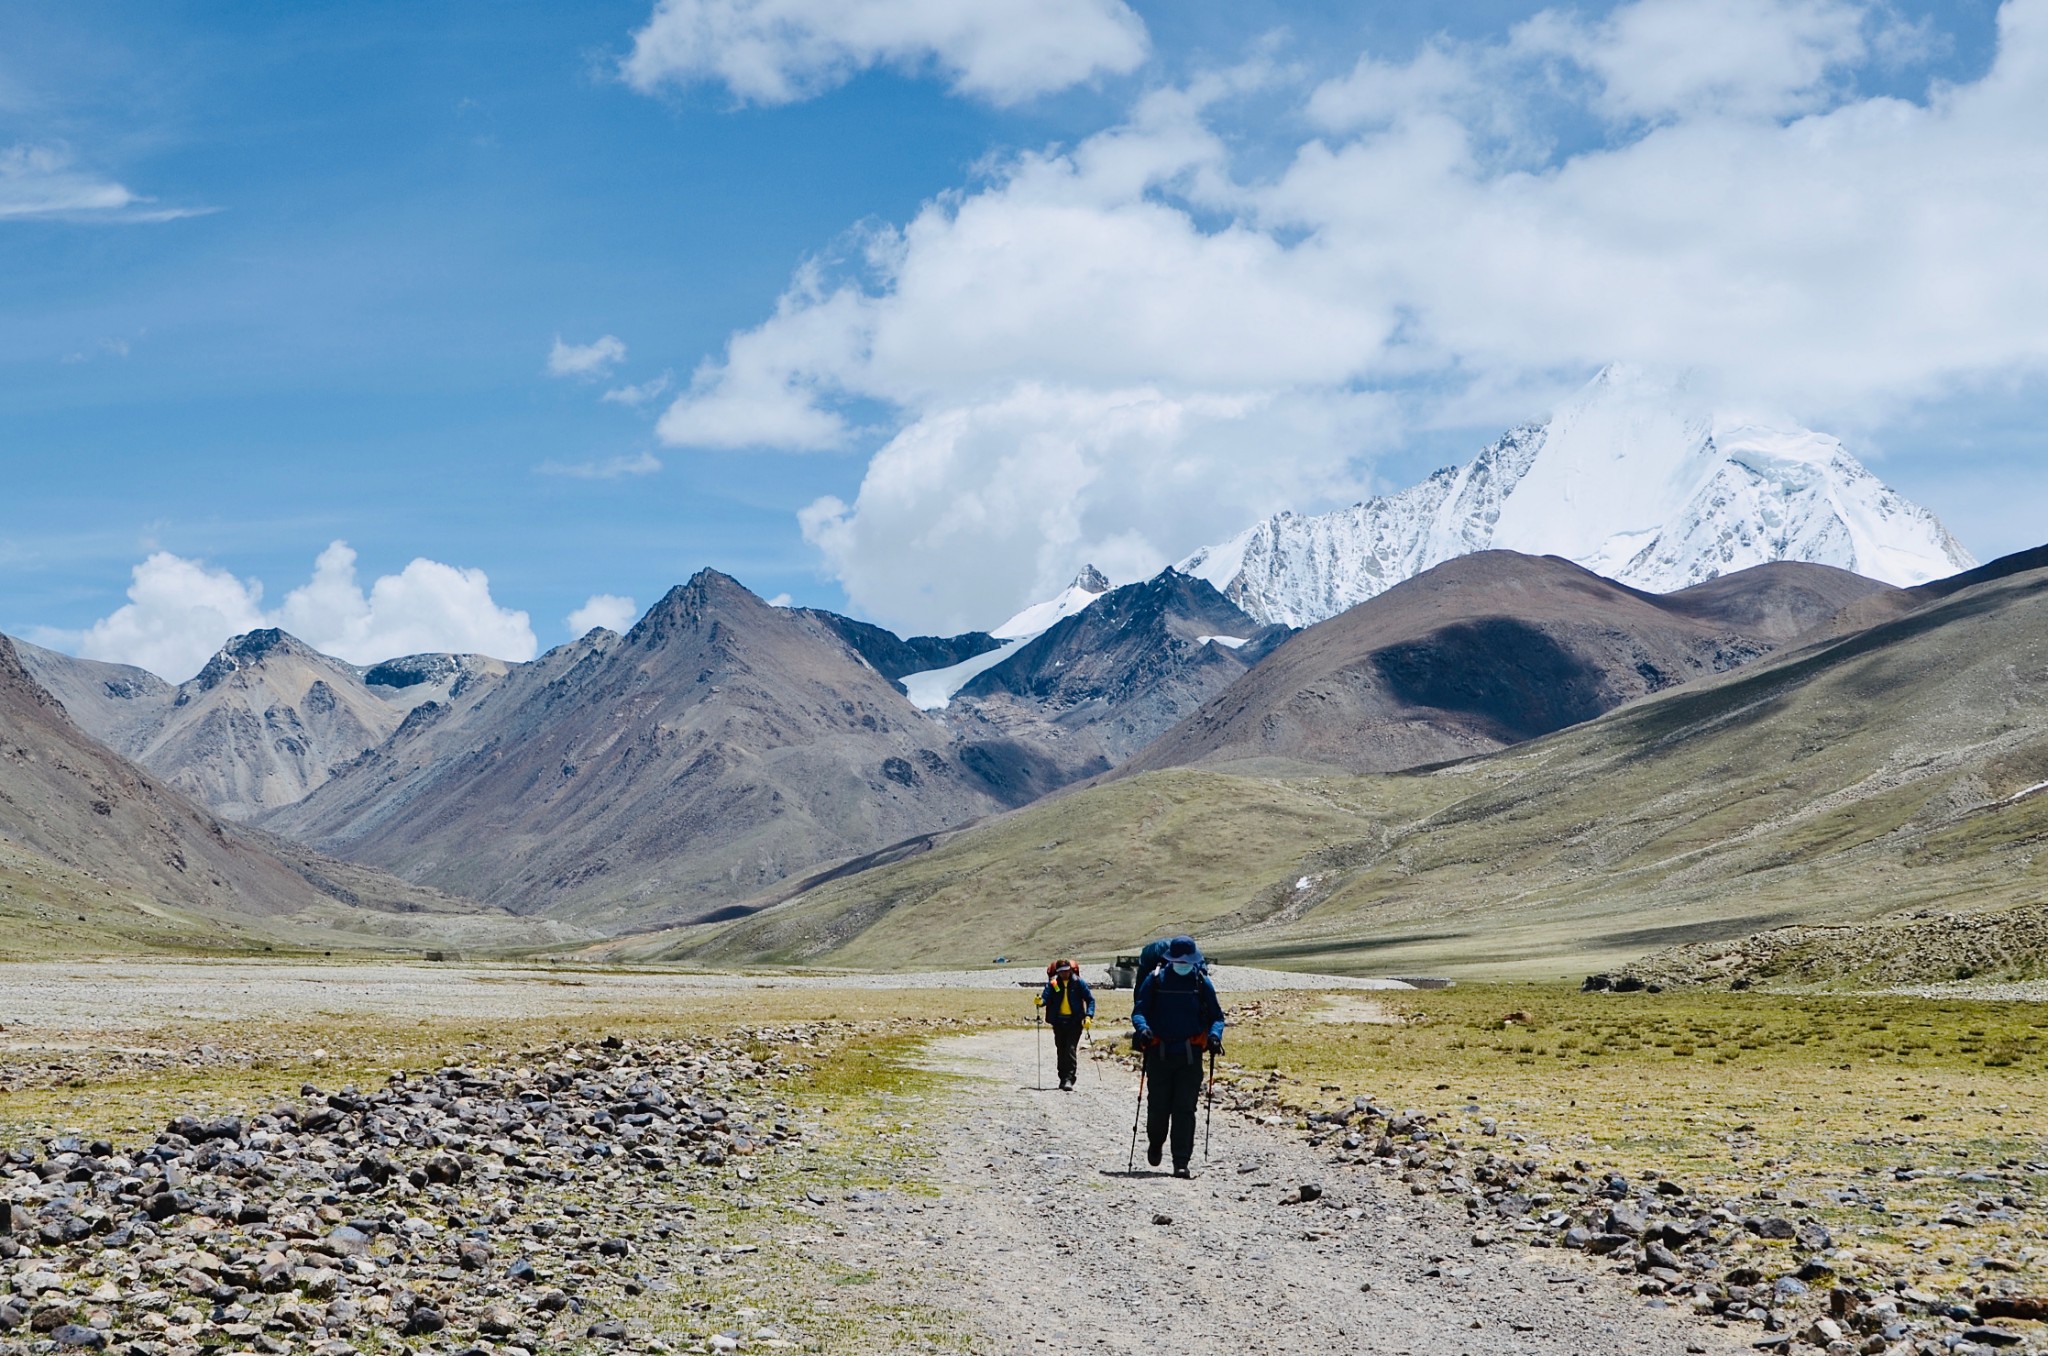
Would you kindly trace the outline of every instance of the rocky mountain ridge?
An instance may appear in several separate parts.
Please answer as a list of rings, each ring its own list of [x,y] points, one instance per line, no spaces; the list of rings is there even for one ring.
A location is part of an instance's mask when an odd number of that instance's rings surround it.
[[[504,677],[506,663],[478,655],[413,655],[362,668],[322,653],[280,629],[260,629],[229,639],[192,680],[173,686],[142,669],[84,660],[20,643],[21,661],[82,729],[113,751],[156,773],[194,801],[225,817],[243,822],[302,798],[341,766],[385,741],[420,704],[467,695]]]
[[[600,630],[519,667],[470,703],[420,705],[403,728],[305,799],[265,817],[266,826],[338,853],[521,912],[571,917],[608,929],[700,915],[812,865],[860,853],[1026,802],[1060,782],[1051,762],[1015,740],[964,737],[923,715],[832,625],[803,611],[772,607],[727,576],[706,569],[664,597],[624,636]]]

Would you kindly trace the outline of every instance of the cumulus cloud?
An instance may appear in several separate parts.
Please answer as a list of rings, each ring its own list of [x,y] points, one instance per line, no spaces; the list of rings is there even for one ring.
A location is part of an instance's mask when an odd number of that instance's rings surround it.
[[[1655,119],[1716,114],[1773,118],[1817,107],[1828,99],[1830,77],[1869,58],[1873,42],[1895,48],[1898,22],[1863,0],[1638,0],[1592,22],[1574,13],[1547,11],[1517,27],[1511,47],[1518,54],[1559,56],[1583,68],[1597,81],[1593,106],[1610,117]]]
[[[435,651],[478,653],[519,662],[531,658],[538,647],[526,613],[499,607],[492,598],[486,573],[416,557],[397,574],[379,576],[366,595],[355,580],[356,553],[343,542],[335,541],[317,558],[312,580],[286,595],[278,623],[316,648],[356,663],[372,663],[398,655]]]
[[[204,213],[207,209],[161,207],[116,181],[77,167],[70,151],[62,146],[19,144],[0,149],[0,220],[41,219],[122,222],[164,221]]]
[[[838,86],[863,70],[883,66],[913,70],[933,66],[949,79],[953,92],[1006,106],[1106,75],[1132,71],[1144,60],[1149,46],[1143,23],[1122,0],[757,0],[660,0],[620,65],[626,82],[645,92],[670,84],[720,83],[741,103],[788,104]]]
[[[801,511],[800,524],[859,608],[890,623],[951,633],[982,626],[1061,589],[1086,562],[1124,580],[1149,576],[1174,560],[1187,543],[1218,539],[1287,504],[1358,491],[1348,474],[1349,451],[1383,419],[1384,404],[1376,397],[1324,395],[1171,395],[1152,387],[1106,391],[1025,384],[998,398],[929,413],[898,434],[872,458],[854,506],[826,496]],[[1287,449],[1278,469],[1245,452],[1264,446]]]
[[[257,580],[240,580],[230,573],[159,550],[134,567],[127,603],[76,636],[50,635],[49,640],[86,658],[137,665],[175,682],[193,676],[228,637],[270,624],[260,605],[262,586]]]
[[[1347,75],[1302,94],[1302,113],[1318,129],[1275,173],[1243,174],[1229,149],[1227,111],[1198,89],[1150,93],[1122,124],[1068,147],[1018,155],[970,188],[935,198],[902,227],[869,232],[844,275],[804,267],[767,320],[734,336],[665,413],[657,431],[673,445],[833,448],[861,441],[841,411],[867,401],[896,417],[852,504],[822,499],[800,521],[857,606],[918,629],[988,623],[1020,598],[1120,551],[1132,574],[1245,525],[1261,510],[1367,480],[1373,455],[1417,431],[1530,418],[1608,361],[1693,373],[1696,390],[1849,432],[1973,383],[2048,372],[2048,251],[2048,0],[2007,0],[1994,63],[1976,82],[1933,86],[1922,101],[1855,95],[1850,73],[1901,50],[1882,8],[1836,0],[1739,0],[1741,24],[1716,0],[1635,0],[1594,21],[1549,14],[1486,44],[1433,43],[1405,62],[1368,55]],[[1559,101],[1608,136],[1555,150]],[[1177,486],[1173,505],[1142,511],[1160,477]]]
[[[175,682],[192,677],[229,637],[262,627],[282,628],[319,650],[360,665],[399,655],[433,651],[474,652],[514,661],[530,659],[538,648],[526,613],[502,608],[493,601],[485,572],[416,558],[397,574],[378,577],[366,594],[356,581],[354,550],[337,540],[317,557],[311,580],[288,593],[277,610],[262,608],[262,584],[168,552],[156,552],[134,567],[127,603],[80,633],[41,633],[48,642],[90,658],[137,665]]]
[[[637,605],[631,597],[601,593],[592,595],[566,618],[570,632],[579,637],[598,627],[622,633],[630,628],[639,615]]]
[[[547,359],[546,370],[552,376],[597,380],[609,375],[611,368],[626,357],[626,345],[615,336],[607,334],[587,345],[566,344],[558,334],[555,338]]]

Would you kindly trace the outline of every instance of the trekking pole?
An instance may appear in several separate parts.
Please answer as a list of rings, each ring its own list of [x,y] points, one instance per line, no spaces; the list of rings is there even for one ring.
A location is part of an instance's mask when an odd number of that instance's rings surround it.
[[[1213,1124],[1213,1113],[1216,1049],[1213,1043],[1209,1050],[1209,1073],[1206,1101],[1204,1129],[1204,1160],[1206,1165],[1210,1156],[1211,1128]]]
[[[1042,1060],[1044,1025],[1043,1021],[1034,1021],[1037,1028],[1036,1053],[1036,1078],[1037,1090],[1043,1091],[1042,1068]]]
[[[1141,1051],[1137,1099],[1135,1108],[1129,1156],[1127,1163],[1127,1173],[1135,1171],[1135,1150],[1138,1136],[1139,1122],[1142,1113],[1146,1072],[1143,1055]]]

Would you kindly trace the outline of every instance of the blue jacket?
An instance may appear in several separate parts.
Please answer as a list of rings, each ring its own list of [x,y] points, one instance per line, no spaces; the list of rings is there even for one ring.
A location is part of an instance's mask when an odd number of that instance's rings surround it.
[[[1060,997],[1058,986],[1049,980],[1043,987],[1040,998],[1046,1022],[1056,1026],[1078,1025],[1086,1018],[1092,1018],[1095,1012],[1095,1001],[1090,987],[1078,975],[1069,981],[1070,988],[1069,1003],[1072,1013],[1064,1016],[1058,1012]]]
[[[1134,999],[1132,1023],[1142,1041],[1160,1040],[1170,1050],[1199,1035],[1206,1035],[1212,1043],[1220,1043],[1225,1027],[1225,1015],[1210,979],[1198,969],[1184,976],[1175,973],[1170,965],[1161,967],[1141,982]]]

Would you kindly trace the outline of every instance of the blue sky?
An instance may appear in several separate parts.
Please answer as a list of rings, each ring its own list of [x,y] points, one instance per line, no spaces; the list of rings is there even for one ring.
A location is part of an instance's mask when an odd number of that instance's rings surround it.
[[[867,29],[818,0],[640,0],[640,4],[0,5],[0,631],[63,641],[122,608],[135,566],[158,552],[190,564],[163,596],[259,579],[262,609],[338,607],[326,639],[375,648],[439,615],[462,635],[559,644],[592,594],[651,601],[707,563],[756,589],[912,627],[991,622],[1088,556],[1128,576],[1285,505],[1314,509],[1461,457],[1617,357],[1704,367],[1731,393],[1832,430],[1985,558],[2041,540],[2042,265],[2017,244],[2045,223],[2025,179],[2041,151],[2041,66],[2011,68],[1996,108],[1951,110],[2000,60],[1995,5],[1752,0],[1748,43],[1634,76],[1705,0],[1639,0],[1628,6],[987,3],[968,32],[939,0],[872,0]],[[1514,248],[1574,258],[1619,235],[1601,195],[1700,183],[1688,155],[1718,174],[1744,165],[1727,225],[1617,250],[1579,296],[1669,265],[1726,259],[1759,299],[1752,326],[1702,282],[1674,283],[1648,326],[1621,301],[1501,317],[1371,199],[1377,185],[1428,211],[1491,210],[1515,183],[1552,230]],[[1947,226],[1909,249],[1830,215],[1887,212],[1875,182],[1982,153],[1985,168]],[[1783,234],[1745,234],[1760,202],[1813,216],[1814,257],[1861,261],[1822,283]],[[1851,149],[1816,208],[1810,145],[1822,122]],[[168,617],[130,657],[189,654],[206,623]],[[2007,46],[2042,43],[2044,0],[2013,0]],[[1018,477],[1005,460],[1048,445],[1073,478]],[[360,608],[333,556],[313,589],[314,559],[339,539],[354,549]],[[761,9],[810,45],[748,45]],[[1042,260],[983,272],[975,262],[1007,240]],[[1164,321],[1148,332],[1089,311],[1090,297]],[[1959,268],[2014,269],[2009,290],[1956,276]],[[1119,290],[1152,259],[1183,259],[1141,289]],[[1172,430],[1118,431],[1135,403]],[[957,525],[919,546],[921,523]]]

